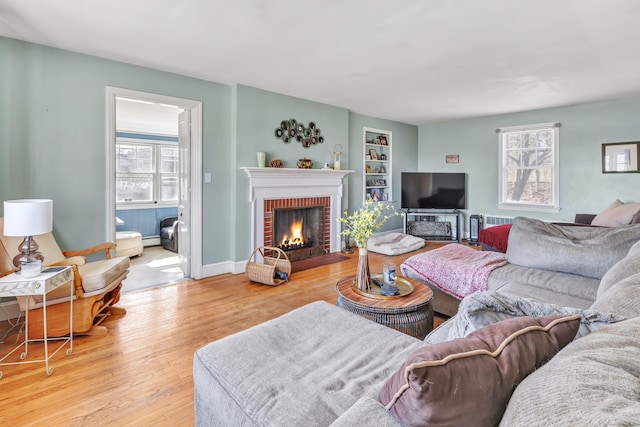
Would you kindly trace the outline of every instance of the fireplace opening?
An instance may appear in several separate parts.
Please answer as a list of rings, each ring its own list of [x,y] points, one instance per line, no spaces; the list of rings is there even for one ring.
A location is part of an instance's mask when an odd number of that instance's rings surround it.
[[[291,261],[300,260],[324,254],[324,205],[316,205],[314,206],[307,206],[280,208],[273,208],[273,245],[283,250],[287,255]]]

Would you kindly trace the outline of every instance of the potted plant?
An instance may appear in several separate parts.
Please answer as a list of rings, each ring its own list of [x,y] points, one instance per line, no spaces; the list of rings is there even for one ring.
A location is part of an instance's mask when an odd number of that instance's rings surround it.
[[[343,216],[336,220],[344,225],[344,229],[338,235],[354,239],[359,250],[358,266],[354,286],[358,289],[365,292],[370,290],[370,275],[368,261],[368,255],[367,244],[372,234],[384,224],[388,218],[399,214],[391,204],[380,203],[368,198],[363,206],[349,215],[346,210]]]

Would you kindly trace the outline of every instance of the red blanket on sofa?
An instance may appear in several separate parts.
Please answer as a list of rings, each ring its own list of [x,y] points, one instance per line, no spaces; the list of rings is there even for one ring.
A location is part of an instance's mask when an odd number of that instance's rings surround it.
[[[508,239],[509,233],[512,227],[512,224],[504,224],[480,230],[479,235],[479,241],[484,244],[493,247],[497,250],[501,252],[506,253],[508,244]]]
[[[459,299],[477,291],[486,290],[489,274],[496,268],[506,264],[506,259],[504,254],[497,252],[488,252],[478,251],[460,244],[450,244],[443,247],[409,257],[401,266],[402,273],[406,275],[406,271],[410,270],[427,282],[431,283],[444,292]]]

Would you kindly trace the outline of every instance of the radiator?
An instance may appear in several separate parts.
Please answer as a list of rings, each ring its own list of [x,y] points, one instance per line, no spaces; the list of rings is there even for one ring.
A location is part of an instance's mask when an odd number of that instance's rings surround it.
[[[493,215],[488,215],[484,215],[484,223],[482,227],[487,228],[499,225],[508,224],[513,224],[514,217],[499,216]]]

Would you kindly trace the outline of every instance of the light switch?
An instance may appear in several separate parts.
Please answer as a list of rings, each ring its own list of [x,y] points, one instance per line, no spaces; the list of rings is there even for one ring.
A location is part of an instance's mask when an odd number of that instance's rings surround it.
[[[204,176],[204,182],[207,183],[211,183],[212,181],[212,174],[210,173],[205,173]]]

